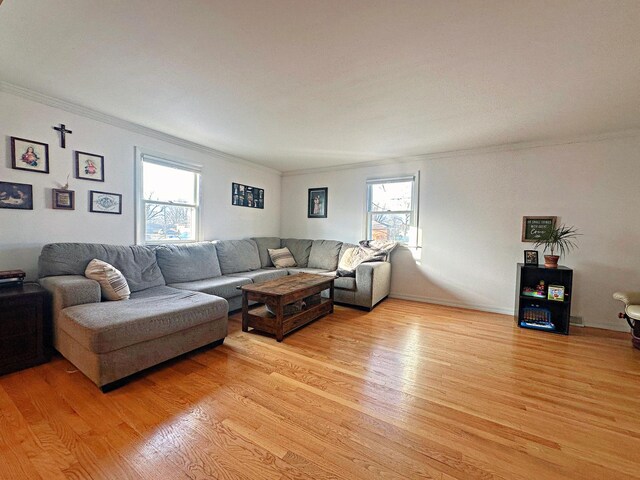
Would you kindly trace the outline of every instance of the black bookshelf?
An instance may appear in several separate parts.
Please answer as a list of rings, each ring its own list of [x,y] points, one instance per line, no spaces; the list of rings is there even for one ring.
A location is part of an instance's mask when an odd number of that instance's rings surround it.
[[[568,335],[569,331],[572,292],[573,270],[562,265],[555,268],[548,268],[543,265],[527,265],[519,263],[517,267],[517,278],[515,312],[515,321],[519,327]],[[555,285],[564,287],[564,300],[548,300],[549,285]],[[523,294],[524,289],[528,287],[534,289],[539,285],[540,281],[545,282],[544,298],[528,296]]]

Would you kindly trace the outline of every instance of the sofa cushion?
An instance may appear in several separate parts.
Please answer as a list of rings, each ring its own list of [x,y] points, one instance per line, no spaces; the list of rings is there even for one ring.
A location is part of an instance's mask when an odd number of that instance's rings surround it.
[[[161,245],[156,250],[157,262],[167,283],[175,283],[199,280],[209,278],[218,277],[222,275],[216,251],[215,245],[210,242],[197,242],[199,243]]]
[[[338,263],[338,256],[342,246],[342,242],[330,240],[314,240],[312,246],[307,267],[313,268],[317,268],[331,270],[336,270]]]
[[[259,255],[262,268],[274,266],[268,252],[268,249],[277,249],[281,247],[281,241],[279,237],[255,237],[251,239],[255,241],[258,248]]]
[[[173,283],[169,285],[170,287],[204,293],[221,297],[226,299],[235,297],[241,295],[241,290],[236,287],[252,283],[252,279],[238,276],[222,276],[217,278],[206,279],[190,282]]]
[[[134,292],[162,285],[166,283],[156,260],[155,247],[134,245],[126,246],[85,243],[56,243],[43,246],[38,265],[39,278],[61,275],[83,275],[87,266],[91,260],[98,259],[107,262],[119,270],[125,277],[132,293]]]
[[[271,280],[283,277],[288,275],[288,271],[285,269],[278,269],[273,268],[269,269],[262,269],[249,272],[239,273],[227,275],[230,277],[238,277],[247,278],[251,279],[254,283],[260,283]]]
[[[296,267],[297,265],[296,261],[287,247],[285,247],[278,249],[268,249],[268,251],[273,263],[276,268],[281,268]]]
[[[324,274],[335,273],[327,269],[309,268],[308,267],[304,268],[296,267],[292,267],[294,268],[287,268],[288,272],[292,275],[298,273]]]
[[[249,239],[244,240],[227,240],[219,241],[215,243],[216,248],[221,270],[224,275],[235,273],[261,269],[261,263],[256,242]]]
[[[216,319],[226,317],[228,310],[228,303],[223,299],[208,295],[163,287],[156,287],[158,292],[149,292],[145,295],[135,296],[127,301],[80,305],[66,308],[62,312],[57,323],[58,327],[89,351],[97,353],[107,353],[142,342],[159,338],[209,322]]]
[[[100,285],[102,298],[111,301],[125,300],[129,298],[131,293],[125,278],[119,270],[107,263],[97,259],[93,259],[88,265],[85,271],[85,276],[90,279],[97,281]]]
[[[307,267],[313,241],[306,239],[297,239],[289,238],[287,239],[282,239],[281,246],[289,249],[293,256],[296,261],[298,267]]]

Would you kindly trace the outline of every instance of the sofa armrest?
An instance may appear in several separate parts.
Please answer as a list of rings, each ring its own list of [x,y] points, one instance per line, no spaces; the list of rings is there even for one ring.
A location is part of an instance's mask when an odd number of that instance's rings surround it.
[[[357,266],[356,272],[357,297],[361,297],[366,294],[366,305],[361,305],[371,308],[382,299],[389,295],[390,290],[391,272],[391,264],[388,262],[381,261],[379,262],[366,262]],[[362,304],[363,298],[359,298],[358,304]]]
[[[97,303],[101,301],[101,290],[98,282],[79,275],[66,275],[62,276],[52,276],[39,279],[40,285],[51,293],[54,316],[63,309],[72,306],[90,303]]]
[[[614,299],[624,302],[627,306],[632,305],[640,305],[640,292],[636,291],[634,292],[617,292],[613,294]]]

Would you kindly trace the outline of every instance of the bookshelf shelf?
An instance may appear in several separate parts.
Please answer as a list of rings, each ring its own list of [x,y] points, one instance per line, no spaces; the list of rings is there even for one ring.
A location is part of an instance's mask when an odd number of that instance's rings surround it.
[[[570,314],[572,295],[573,270],[563,266],[556,268],[547,268],[542,265],[525,265],[520,262],[517,266],[517,276],[515,314],[515,321],[519,327],[567,335],[569,332]],[[555,300],[531,296],[522,294],[525,288],[534,289],[539,286],[544,281],[545,296],[548,291],[549,285],[564,287],[564,300]]]

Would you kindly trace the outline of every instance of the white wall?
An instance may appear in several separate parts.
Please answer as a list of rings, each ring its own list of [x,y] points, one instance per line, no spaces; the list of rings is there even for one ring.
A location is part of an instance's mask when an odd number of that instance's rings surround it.
[[[640,136],[489,153],[482,153],[372,167],[367,167],[285,176],[282,181],[282,236],[337,239],[354,242],[363,238],[365,233],[365,180],[370,178],[401,175],[419,170],[421,175],[419,222],[423,240],[420,261],[415,263],[408,251],[398,251],[393,255],[392,294],[401,297],[513,314],[517,262],[522,262],[523,251],[533,245],[520,242],[522,215],[557,215],[560,222],[577,226],[583,235],[579,240],[579,249],[560,261],[575,269],[572,315],[582,316],[585,324],[623,330],[627,324],[616,318],[621,305],[612,299],[612,291],[640,288]],[[306,214],[307,189],[313,187],[329,187],[328,219],[307,219]]]
[[[31,280],[37,275],[37,258],[43,244],[53,242],[95,242],[117,244],[133,244],[135,236],[134,213],[134,148],[137,146],[203,165],[202,184],[202,223],[204,239],[239,238],[258,235],[278,235],[280,226],[280,201],[281,179],[279,173],[220,158],[55,108],[4,92],[0,92],[0,133],[4,138],[0,151],[0,181],[24,183],[33,185],[34,211],[0,209],[0,270],[23,269]],[[49,144],[50,175],[11,169],[10,139],[11,135]],[[105,183],[74,179],[73,150],[105,155]],[[265,188],[265,210],[231,206],[231,185],[232,181]],[[123,215],[114,215],[88,212],[89,189],[123,194]],[[55,210],[51,208],[51,189],[63,185],[70,172],[70,189],[76,191],[76,207],[74,211]],[[51,127],[63,123],[74,133],[67,136],[67,149],[60,148],[58,133]]]

